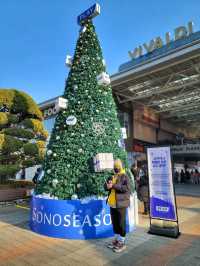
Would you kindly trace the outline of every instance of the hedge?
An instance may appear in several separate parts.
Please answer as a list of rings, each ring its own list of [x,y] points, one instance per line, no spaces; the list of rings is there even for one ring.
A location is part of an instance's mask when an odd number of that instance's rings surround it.
[[[0,165],[0,176],[1,180],[3,178],[7,179],[5,178],[10,178],[14,176],[15,176],[16,173],[20,170],[20,166],[16,164],[14,165]]]
[[[33,156],[37,156],[39,154],[39,150],[37,145],[32,143],[25,143],[23,147],[25,155]]]
[[[8,128],[4,129],[1,131],[8,135],[13,136],[17,136],[15,137],[30,139],[34,138],[34,133],[29,130],[24,129],[20,128]]]
[[[23,146],[23,141],[13,138],[15,137],[8,136],[4,134],[0,134],[0,151],[5,154],[11,153],[12,152],[19,151]]]
[[[19,122],[19,117],[17,115],[11,114],[6,115],[8,116],[8,120],[9,124],[15,124]]]
[[[33,159],[27,159],[23,161],[23,166],[26,168],[31,167],[36,165],[38,163]]]
[[[14,113],[22,113],[26,115],[29,115],[38,119],[41,120],[43,119],[42,113],[37,105],[32,98],[27,94],[21,91],[19,91],[12,89],[0,89],[0,106],[4,104]]]
[[[33,131],[37,133],[37,132],[41,132],[41,134],[44,130],[44,127],[42,122],[41,121],[37,119],[28,118],[26,119],[23,121],[22,120],[22,125],[23,125],[27,128],[32,129]]]
[[[8,118],[7,113],[0,112],[0,127],[2,127],[6,125],[7,123],[8,125]]]
[[[47,130],[42,130],[44,131],[40,132],[39,137],[41,140],[47,140],[48,136],[49,135]]]

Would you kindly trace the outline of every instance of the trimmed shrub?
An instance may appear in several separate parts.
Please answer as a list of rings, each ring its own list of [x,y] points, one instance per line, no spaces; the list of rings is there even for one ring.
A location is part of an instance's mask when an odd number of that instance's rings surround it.
[[[19,117],[16,115],[12,114],[8,114],[8,120],[9,124],[15,124],[19,122]]]
[[[20,170],[20,166],[18,165],[0,165],[0,177],[2,180],[5,179],[10,178],[14,176],[15,176],[16,173]]]
[[[43,119],[42,113],[37,105],[32,98],[27,94],[25,92],[19,91],[12,89],[1,89],[0,92],[0,106],[4,104],[13,112],[16,113],[22,113],[25,115],[29,115],[38,119],[41,120]]]
[[[22,125],[23,125],[27,128],[31,129],[35,132],[42,132],[44,131],[44,127],[42,122],[39,120],[30,118],[30,119],[28,118],[26,119],[23,121],[22,120]]]
[[[38,141],[37,140],[36,145],[37,145],[39,149],[45,149],[46,145],[46,142],[44,141],[40,141],[42,140]]]
[[[37,164],[37,162],[33,159],[27,159],[23,161],[23,166],[26,168],[31,167]]]
[[[45,155],[45,149],[46,151],[45,147],[46,145],[45,141],[40,140],[36,142],[36,144],[38,148],[38,157],[37,161],[39,162],[43,162],[41,161],[43,160]]]
[[[23,141],[17,139],[13,137],[5,135],[6,134],[0,134],[0,150],[3,154],[7,154],[12,152],[19,151],[23,146]]]
[[[39,139],[43,140],[47,140],[48,136],[48,131],[46,130],[41,131],[43,132],[39,132],[40,134],[39,135]]]
[[[34,133],[28,130],[20,128],[8,128],[4,129],[1,131],[8,135],[13,136],[17,136],[15,137],[30,139],[34,138]]]
[[[33,156],[37,156],[39,153],[38,146],[36,144],[30,143],[26,143],[23,147],[25,155]]]
[[[13,101],[15,94],[14,90],[8,89],[0,89],[0,106],[3,106],[1,105],[6,104],[6,106],[10,109],[11,109],[13,105]]]
[[[0,113],[0,127],[2,127],[8,124],[8,117],[7,113],[1,112]]]

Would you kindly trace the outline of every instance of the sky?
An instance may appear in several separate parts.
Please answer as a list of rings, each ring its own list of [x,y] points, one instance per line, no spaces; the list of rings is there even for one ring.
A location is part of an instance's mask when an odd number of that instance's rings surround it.
[[[25,91],[32,96],[37,103],[39,103],[62,94],[64,90],[64,83],[69,71],[65,65],[65,59],[66,55],[73,55],[80,27],[77,23],[77,16],[92,5],[96,1],[88,0],[0,0],[0,88],[13,88]],[[200,0],[170,0],[166,1],[154,0],[145,0],[141,1],[131,0],[98,0],[101,7],[101,14],[93,19],[94,24],[103,50],[103,54],[107,64],[107,70],[109,74],[113,74],[117,72],[120,64],[129,61],[128,51],[133,49],[144,42],[148,42],[155,37],[159,36],[163,37],[166,32],[171,32],[173,37],[173,32],[175,28],[182,25],[186,26],[189,21],[193,21],[195,31],[200,31],[200,15],[199,17],[200,4]]]

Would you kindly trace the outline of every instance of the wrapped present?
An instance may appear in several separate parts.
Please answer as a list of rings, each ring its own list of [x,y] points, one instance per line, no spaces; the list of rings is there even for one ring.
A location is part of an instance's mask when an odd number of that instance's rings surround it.
[[[58,110],[58,111],[62,109],[67,109],[68,105],[68,100],[64,98],[60,97],[58,98],[57,99],[55,105],[56,110]]]
[[[109,85],[110,83],[110,77],[107,73],[103,72],[101,74],[97,76],[97,81],[98,85]]]
[[[65,64],[66,66],[71,67],[73,62],[73,60],[72,56],[68,55],[66,57]]]
[[[114,163],[113,154],[111,153],[101,153],[97,154],[93,159],[94,167],[95,172],[99,172],[108,170],[112,170],[113,168]]]

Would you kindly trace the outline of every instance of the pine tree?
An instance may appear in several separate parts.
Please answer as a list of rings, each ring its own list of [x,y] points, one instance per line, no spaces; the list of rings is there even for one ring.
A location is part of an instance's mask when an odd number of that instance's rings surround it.
[[[127,165],[126,151],[119,147],[118,142],[121,137],[121,132],[115,104],[110,86],[98,85],[97,80],[97,76],[106,70],[100,45],[92,22],[88,19],[84,24],[80,32],[79,38],[77,42],[73,63],[68,76],[63,97],[68,99],[68,108],[58,114],[47,150],[46,157],[44,163],[44,176],[36,191],[37,194],[48,193],[61,199],[71,199],[72,195],[76,195],[80,198],[92,195],[106,195],[103,186],[106,178],[112,174],[108,172],[95,173],[93,167],[93,157],[99,153],[113,153],[114,159],[119,158]],[[77,119],[76,125],[66,125],[66,118],[72,115]]]

